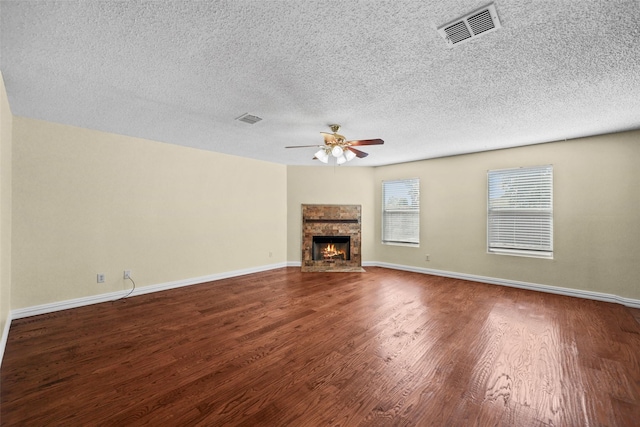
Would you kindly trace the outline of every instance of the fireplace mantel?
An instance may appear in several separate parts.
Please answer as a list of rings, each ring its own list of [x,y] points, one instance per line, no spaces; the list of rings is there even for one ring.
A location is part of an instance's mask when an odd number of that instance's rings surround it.
[[[314,205],[302,204],[302,272],[340,271],[362,271],[361,262],[361,205]],[[350,236],[350,260],[313,260],[313,236]]]

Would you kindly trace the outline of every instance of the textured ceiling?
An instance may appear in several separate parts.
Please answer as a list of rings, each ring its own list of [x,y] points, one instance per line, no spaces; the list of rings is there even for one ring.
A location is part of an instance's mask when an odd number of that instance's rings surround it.
[[[247,0],[211,1],[4,1],[0,2],[1,28],[0,64],[13,114],[285,164],[312,165],[314,148],[284,149],[288,145],[322,144],[321,131],[329,131],[327,124],[339,123],[347,139],[383,138],[386,144],[362,148],[371,155],[347,164],[372,166],[524,145],[640,128],[640,0],[556,0],[552,1],[506,0],[494,1],[503,28],[450,49],[435,29],[488,3],[482,0],[342,1]],[[246,112],[264,119],[253,126],[234,119]]]

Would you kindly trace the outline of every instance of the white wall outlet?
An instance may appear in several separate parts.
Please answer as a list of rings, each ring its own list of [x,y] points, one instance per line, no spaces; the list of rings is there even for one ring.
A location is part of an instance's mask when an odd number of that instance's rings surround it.
[[[425,261],[429,262],[430,260],[430,256],[431,255],[427,254],[425,256]]]
[[[104,283],[105,281],[105,274],[103,273],[98,273],[97,276],[97,283]]]
[[[123,277],[125,279],[130,279],[131,277],[131,270],[124,270]]]
[[[273,254],[270,250],[269,255],[270,259],[273,255]]]

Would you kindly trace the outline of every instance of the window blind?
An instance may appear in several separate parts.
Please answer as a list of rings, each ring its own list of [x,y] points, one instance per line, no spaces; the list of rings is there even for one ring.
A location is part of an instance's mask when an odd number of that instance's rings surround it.
[[[382,222],[382,239],[383,243],[391,243],[413,245],[419,245],[420,201],[419,178],[389,181],[382,181],[382,188],[383,209]]]
[[[520,254],[543,257],[553,257],[553,170],[551,165],[534,167],[488,171],[488,252]]]

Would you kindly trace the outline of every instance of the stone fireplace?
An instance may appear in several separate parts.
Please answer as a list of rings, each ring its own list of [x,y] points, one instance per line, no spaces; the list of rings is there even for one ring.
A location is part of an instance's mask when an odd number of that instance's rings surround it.
[[[361,205],[302,205],[302,272],[311,272],[340,271],[346,272],[353,271],[363,271],[361,264]]]

